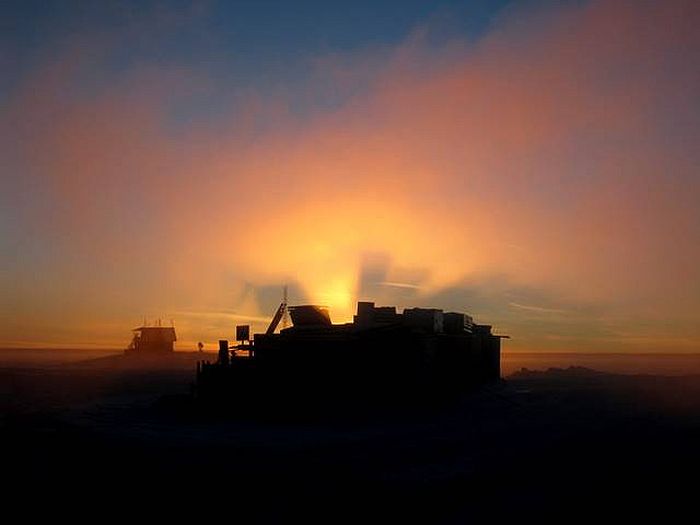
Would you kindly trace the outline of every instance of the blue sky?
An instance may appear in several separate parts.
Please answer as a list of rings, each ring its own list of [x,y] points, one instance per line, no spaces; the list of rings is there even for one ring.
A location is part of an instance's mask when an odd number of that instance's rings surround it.
[[[310,69],[309,60],[318,56],[395,45],[417,28],[431,24],[433,29],[432,40],[439,42],[458,36],[475,40],[486,30],[493,19],[509,2],[503,0],[481,1],[364,1],[342,2],[304,1],[214,1],[194,2],[102,1],[21,0],[2,2],[0,23],[1,75],[3,92],[7,93],[25,73],[47,58],[55,47],[70,39],[100,35],[133,35],[103,59],[104,75],[140,62],[196,66],[223,82],[263,89],[270,84],[301,81]]]

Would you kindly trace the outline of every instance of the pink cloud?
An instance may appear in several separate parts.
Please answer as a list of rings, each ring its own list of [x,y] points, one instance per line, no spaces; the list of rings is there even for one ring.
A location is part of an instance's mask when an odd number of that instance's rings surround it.
[[[617,305],[622,320],[659,314],[649,304],[663,305],[664,315],[687,320],[687,311],[700,307],[700,289],[687,286],[700,280],[700,221],[695,203],[700,193],[697,152],[679,146],[664,134],[689,113],[698,116],[695,99],[700,77],[688,60],[700,59],[699,8],[691,1],[655,3],[595,2],[536,12],[510,11],[476,45],[457,41],[435,50],[416,34],[400,47],[370,55],[331,56],[318,60],[318,76],[350,96],[341,107],[298,117],[291,109],[293,98],[250,95],[245,109],[234,112],[229,124],[201,125],[174,136],[165,123],[175,95],[205,88],[208,81],[187,70],[143,68],[133,70],[90,97],[64,97],[59,94],[74,87],[74,51],[32,76],[16,98],[1,134],[13,137],[21,150],[20,163],[26,176],[47,187],[57,203],[33,215],[53,232],[68,230],[78,239],[65,241],[65,249],[87,244],[87,260],[113,265],[114,274],[89,284],[107,289],[152,269],[156,257],[164,284],[154,287],[154,306],[174,311],[206,305],[213,309],[229,307],[221,288],[243,282],[266,284],[297,280],[312,300],[336,301],[344,316],[355,291],[363,253],[387,251],[397,268],[419,268],[424,282],[410,284],[427,293],[485,273],[508,275],[514,282],[539,287],[574,300]],[[684,130],[686,144],[699,139],[697,127]],[[134,259],[126,254],[135,248],[150,255]],[[260,133],[255,122],[267,122]]]

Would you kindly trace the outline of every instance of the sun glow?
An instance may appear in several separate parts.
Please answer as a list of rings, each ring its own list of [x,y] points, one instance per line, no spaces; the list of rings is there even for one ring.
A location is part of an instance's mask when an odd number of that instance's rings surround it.
[[[329,308],[329,312],[334,323],[351,322],[354,311],[355,285],[347,279],[339,279],[330,282],[320,283],[319,290],[310,294],[321,304]]]

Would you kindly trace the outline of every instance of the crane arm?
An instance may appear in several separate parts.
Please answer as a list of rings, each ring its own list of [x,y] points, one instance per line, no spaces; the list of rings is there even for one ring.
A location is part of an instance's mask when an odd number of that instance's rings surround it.
[[[278,308],[266,331],[266,335],[270,335],[273,334],[280,322],[286,310],[287,305],[286,302],[282,302]]]

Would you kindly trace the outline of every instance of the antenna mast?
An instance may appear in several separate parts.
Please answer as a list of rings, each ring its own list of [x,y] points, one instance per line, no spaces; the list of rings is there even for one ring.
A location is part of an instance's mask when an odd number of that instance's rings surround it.
[[[283,303],[285,306],[283,313],[282,320],[282,329],[288,328],[289,321],[287,305],[288,305],[288,289],[287,285],[284,285],[283,290]]]

